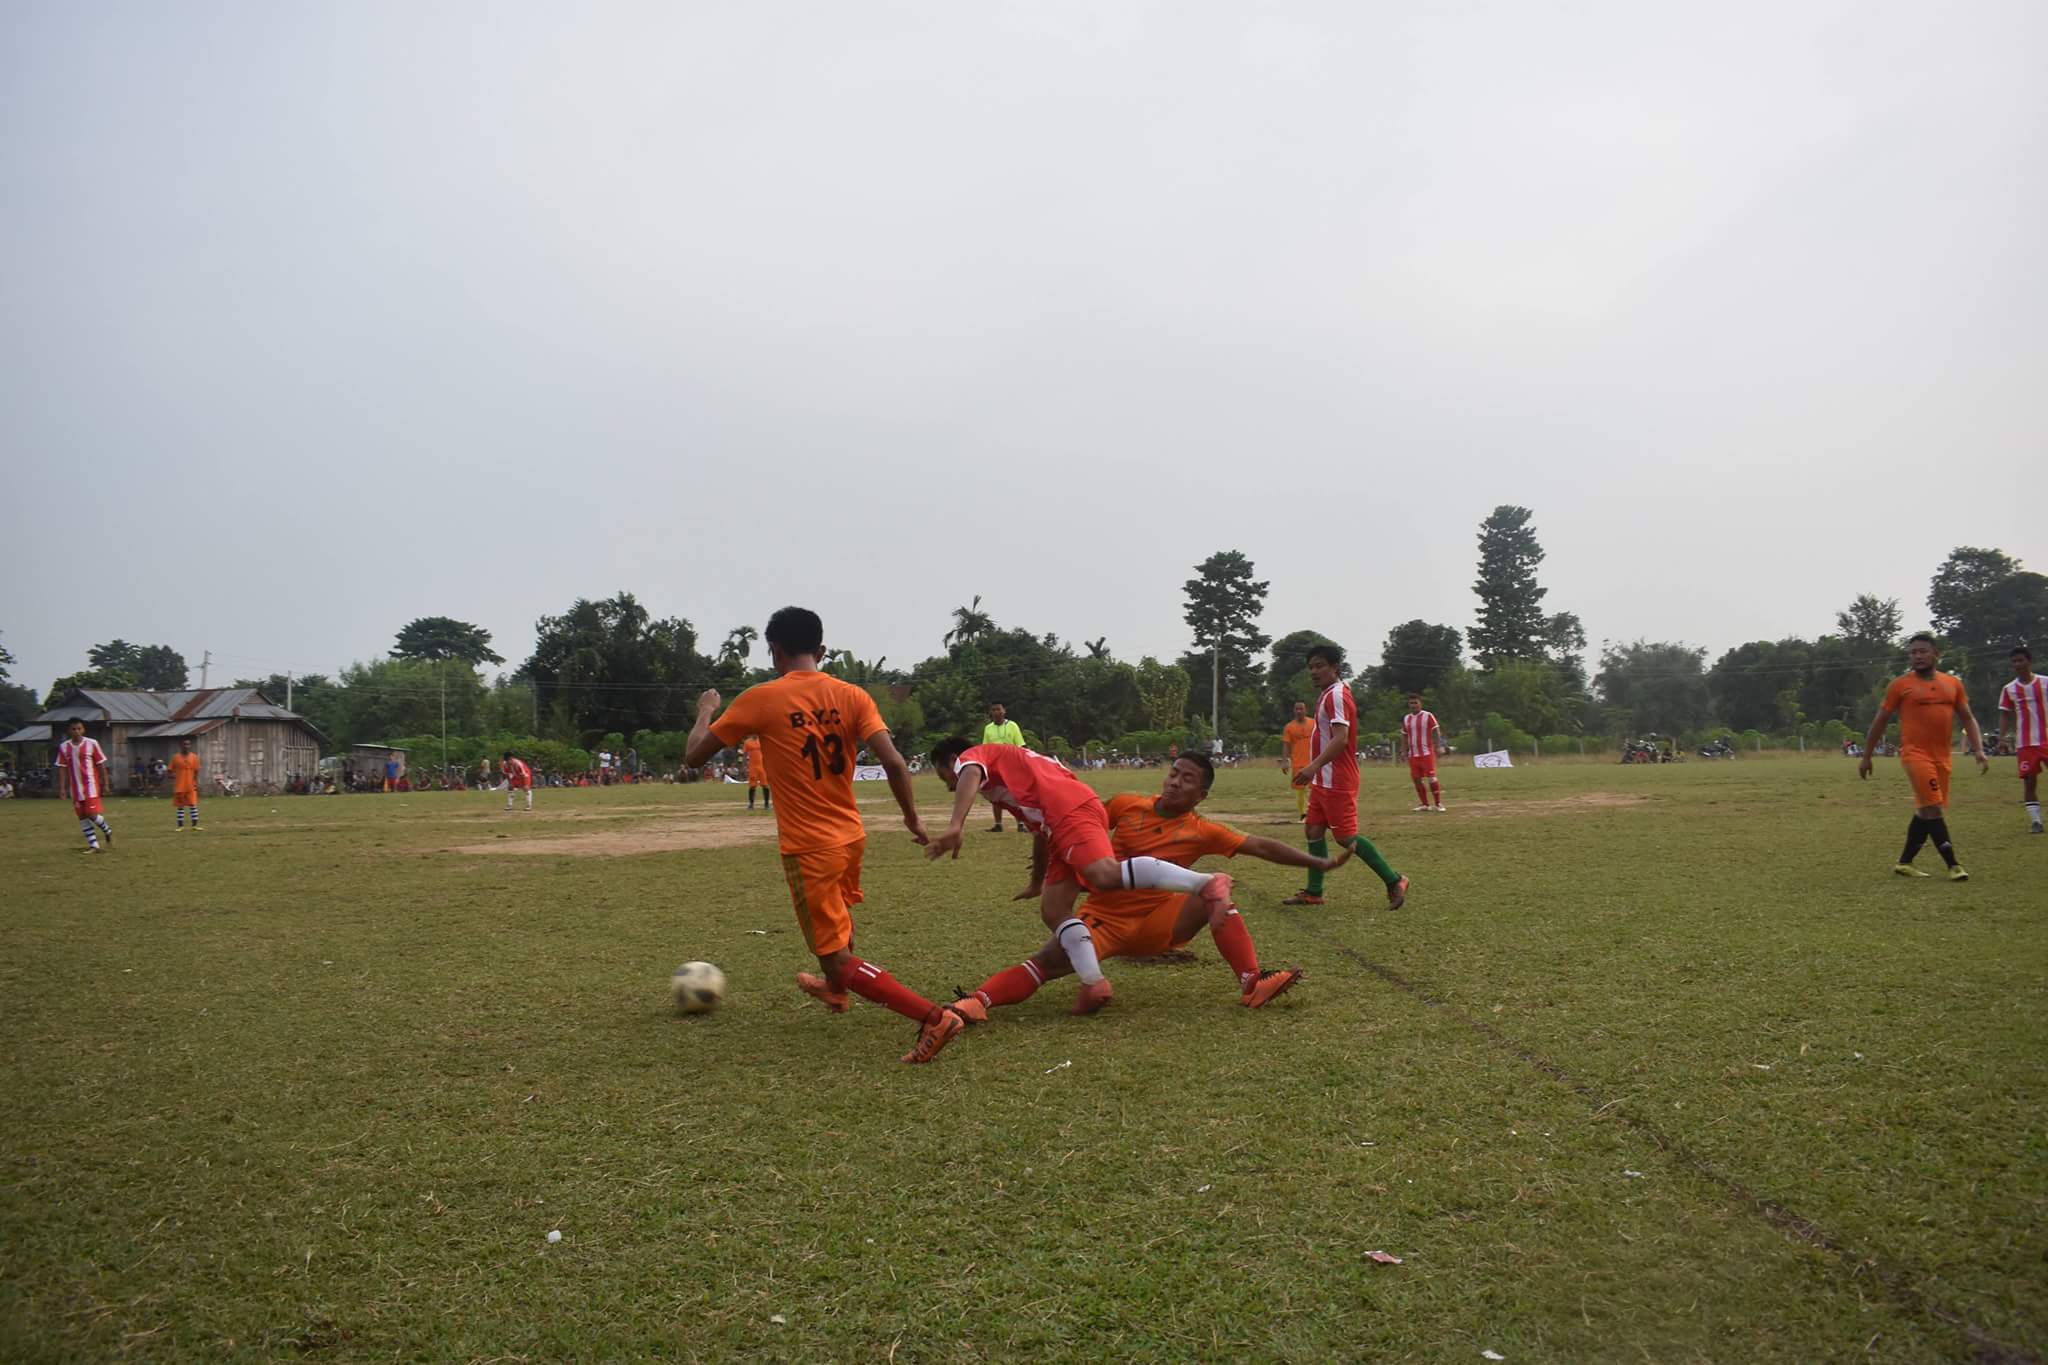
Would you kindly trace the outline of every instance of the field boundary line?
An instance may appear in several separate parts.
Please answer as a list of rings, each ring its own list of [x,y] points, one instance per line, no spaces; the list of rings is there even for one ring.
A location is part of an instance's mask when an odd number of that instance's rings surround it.
[[[1920,1289],[1914,1279],[1925,1277],[1909,1267],[1888,1267],[1815,1222],[1720,1170],[1653,1121],[1632,1111],[1621,1097],[1606,1098],[1598,1088],[1484,1020],[1470,1014],[1435,991],[1338,939],[1326,928],[1296,911],[1282,910],[1282,914],[1353,962],[1421,1003],[1442,1012],[1593,1106],[1595,1115],[1609,1114],[1648,1138],[1689,1173],[1720,1189],[1733,1203],[1749,1209],[1790,1238],[1828,1253],[1852,1279],[1868,1273],[1908,1310],[1940,1322],[1960,1332],[1974,1349],[1973,1357],[1984,1365],[2043,1365],[2042,1358],[2028,1347],[2010,1345]]]

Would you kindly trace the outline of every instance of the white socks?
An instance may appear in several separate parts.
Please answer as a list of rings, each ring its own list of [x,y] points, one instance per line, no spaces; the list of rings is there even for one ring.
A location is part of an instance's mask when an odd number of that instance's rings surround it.
[[[1200,892],[1209,882],[1210,874],[1201,874],[1154,857],[1136,857],[1121,863],[1123,886],[1128,889],[1166,889],[1186,893]]]
[[[1055,937],[1083,984],[1094,984],[1103,980],[1103,973],[1087,926],[1077,918],[1068,918],[1055,929]]]

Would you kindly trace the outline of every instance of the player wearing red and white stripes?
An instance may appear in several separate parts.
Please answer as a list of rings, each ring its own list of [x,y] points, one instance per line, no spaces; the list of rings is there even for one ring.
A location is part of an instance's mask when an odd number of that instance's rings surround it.
[[[501,764],[501,771],[505,779],[507,799],[506,809],[508,813],[514,810],[514,795],[523,788],[525,793],[527,810],[533,810],[533,778],[531,768],[511,751],[505,751]]]
[[[1372,841],[1359,833],[1356,809],[1360,778],[1356,754],[1356,706],[1342,675],[1343,649],[1331,643],[1311,646],[1305,661],[1313,684],[1320,690],[1314,713],[1314,753],[1308,765],[1295,773],[1293,783],[1310,789],[1304,828],[1309,853],[1320,860],[1328,857],[1327,835],[1334,833],[1340,844],[1350,846],[1384,882],[1390,908],[1401,908],[1410,883],[1389,865]],[[1325,874],[1311,866],[1304,890],[1282,901],[1285,905],[1322,906]]]
[[[2037,786],[2039,774],[2048,763],[2048,680],[2034,673],[2031,651],[2024,645],[2010,651],[2016,677],[2002,689],[1999,698],[2002,738],[2013,746],[2023,784],[2023,799],[2033,835],[2044,833]]]
[[[1425,709],[1420,692],[1411,692],[1408,697],[1409,711],[1401,720],[1402,742],[1419,803],[1415,811],[1445,811],[1437,773],[1437,756],[1441,749],[1440,727],[1434,715]]]
[[[108,760],[100,745],[86,735],[84,721],[74,718],[67,726],[68,738],[58,748],[56,761],[60,793],[67,795],[72,802],[86,841],[87,851],[96,854],[102,852],[98,836],[104,834],[109,849],[113,842],[113,833],[102,812],[101,799],[107,785]]]

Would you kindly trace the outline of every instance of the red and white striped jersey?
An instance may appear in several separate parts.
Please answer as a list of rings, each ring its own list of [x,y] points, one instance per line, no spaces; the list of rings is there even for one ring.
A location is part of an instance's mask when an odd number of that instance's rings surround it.
[[[102,796],[99,767],[107,762],[104,752],[95,740],[88,736],[76,741],[67,739],[60,744],[57,753],[57,766],[68,774],[70,799],[76,801]]]
[[[1412,757],[1423,757],[1434,753],[1433,733],[1439,729],[1437,721],[1433,714],[1426,709],[1404,715],[1401,722],[1407,756]]]
[[[2037,674],[2024,683],[2016,679],[2002,688],[1999,699],[1999,710],[2012,713],[2013,718],[2005,727],[2015,747],[2048,746],[2048,680]]]
[[[1359,770],[1356,757],[1357,724],[1355,702],[1347,684],[1341,678],[1326,688],[1317,701],[1315,712],[1314,752],[1319,755],[1330,742],[1337,724],[1346,727],[1347,737],[1336,758],[1316,770],[1310,782],[1313,787],[1355,794],[1359,787]]]

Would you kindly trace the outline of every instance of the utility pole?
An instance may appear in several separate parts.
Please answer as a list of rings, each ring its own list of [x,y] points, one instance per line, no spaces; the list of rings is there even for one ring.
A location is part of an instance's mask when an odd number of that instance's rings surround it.
[[[208,675],[210,663],[210,650],[203,651],[201,691],[208,689]]]
[[[293,672],[288,670],[287,675],[287,711],[292,710],[292,702],[294,687],[294,677]]]
[[[1211,746],[1212,752],[1220,752],[1221,746],[1220,721],[1220,632],[1212,644],[1212,737]]]
[[[440,671],[441,764],[441,773],[445,777],[447,768],[446,759],[446,719],[445,692],[446,676],[444,663]]]

